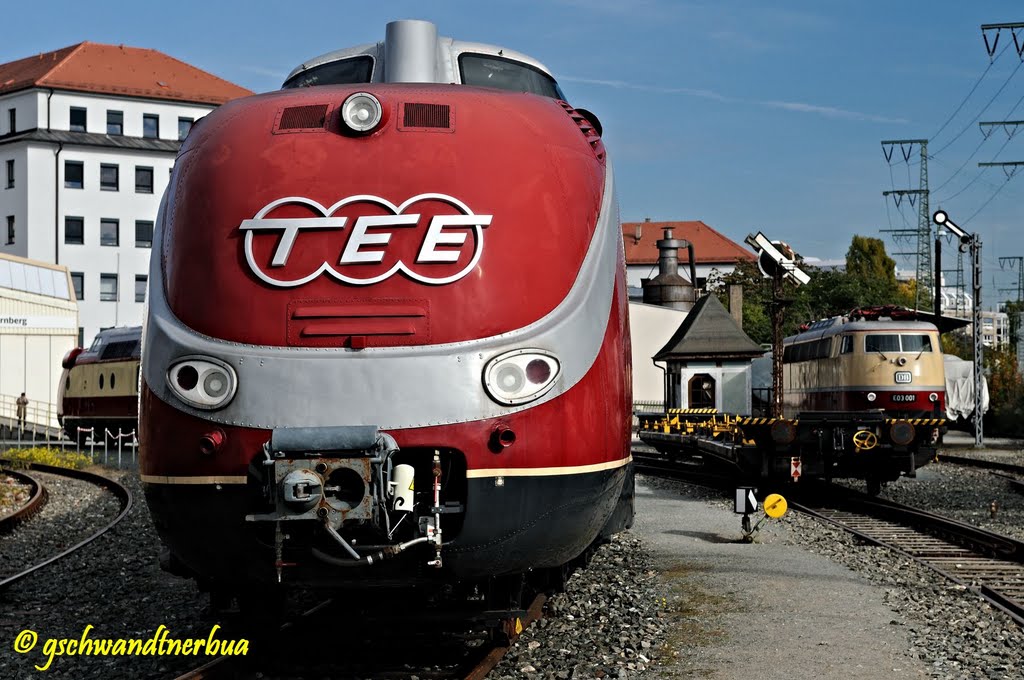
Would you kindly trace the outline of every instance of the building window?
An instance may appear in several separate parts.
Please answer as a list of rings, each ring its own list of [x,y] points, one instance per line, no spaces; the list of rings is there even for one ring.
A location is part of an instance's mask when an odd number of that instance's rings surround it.
[[[81,302],[84,298],[84,273],[80,272],[71,272],[71,277],[76,300]],[[82,346],[82,341],[80,338],[79,342],[79,346]]]
[[[103,246],[119,246],[119,220],[110,218],[104,218],[100,220],[101,232],[100,244]]]
[[[119,166],[111,164],[101,164],[100,168],[101,172],[101,190],[112,191],[118,191],[119,185]]]
[[[71,131],[86,132],[87,124],[87,113],[85,108],[71,107],[70,111],[69,128]]]
[[[12,159],[6,161],[6,188],[13,188],[15,185],[15,161]]]
[[[9,124],[9,128],[8,133],[13,134],[16,130],[16,109],[11,107],[8,111]]]
[[[145,302],[145,297],[147,282],[147,275],[135,275],[135,302]]]
[[[185,117],[178,117],[178,140],[182,141],[186,138],[194,123],[194,119]]]
[[[152,167],[147,167],[137,166],[135,169],[135,189],[136,193],[153,193],[153,177],[154,175]]]
[[[153,221],[135,221],[136,247],[151,248],[152,244],[154,225]]]
[[[65,188],[82,189],[84,185],[84,167],[82,162],[74,161],[65,161]]]
[[[100,274],[100,301],[118,301],[118,278],[117,274]]]
[[[12,214],[7,217],[7,245],[15,244],[15,218]]]
[[[65,244],[84,244],[84,218],[80,217],[65,217]]]
[[[689,399],[688,408],[715,408],[715,381],[709,374],[696,374],[689,380]]]
[[[143,138],[159,138],[159,116],[155,114],[143,114]]]
[[[123,112],[121,111],[107,110],[107,135],[123,135]]]

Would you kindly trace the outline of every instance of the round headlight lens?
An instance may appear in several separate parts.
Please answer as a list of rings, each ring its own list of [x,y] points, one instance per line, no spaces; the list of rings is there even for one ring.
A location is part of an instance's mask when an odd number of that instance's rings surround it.
[[[203,381],[203,387],[208,396],[217,398],[223,395],[227,390],[229,383],[229,378],[221,369],[212,369],[205,374]]]
[[[484,385],[487,393],[494,401],[504,405],[514,405],[528,402],[537,399],[552,388],[560,372],[559,360],[552,354],[543,350],[531,349],[522,349],[502,354],[488,362],[484,369],[483,376]]]
[[[938,394],[933,392],[929,394],[929,401],[934,403],[934,402],[938,401]]]
[[[876,399],[876,395],[874,392],[871,392],[867,393],[866,397],[869,402],[874,402]]]
[[[222,408],[233,398],[237,385],[237,380],[233,369],[225,363],[209,357],[187,357],[170,366],[168,370],[168,384],[174,394],[185,403],[196,408],[207,410]]]
[[[360,92],[349,96],[342,105],[341,116],[347,127],[356,132],[365,133],[374,129],[380,122],[382,118],[382,106],[377,98],[367,92]]]

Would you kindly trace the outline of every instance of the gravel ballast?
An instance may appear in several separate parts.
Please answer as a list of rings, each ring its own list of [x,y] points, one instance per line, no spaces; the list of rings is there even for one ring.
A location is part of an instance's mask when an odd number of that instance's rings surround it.
[[[113,520],[120,510],[119,501],[110,492],[87,481],[32,470],[32,475],[48,489],[48,502],[34,518],[22,523],[9,535],[0,537],[0,579],[10,576],[59,553],[86,538]]]
[[[839,530],[793,512],[764,526],[753,546],[739,543],[739,517],[732,514],[732,502],[715,492],[671,481],[639,478],[637,525],[598,550],[587,568],[576,571],[564,592],[549,599],[546,618],[528,629],[489,678],[720,678],[785,677],[791,680],[834,677],[939,678],[1015,678],[1024,666],[1024,638],[1018,625],[968,591],[885,549],[863,545]],[[136,507],[109,536],[0,595],[4,614],[0,619],[0,678],[39,678],[35,665],[46,663],[40,648],[24,654],[13,653],[11,643],[24,628],[38,632],[40,647],[47,638],[78,638],[88,624],[93,638],[149,638],[163,624],[173,638],[206,638],[213,624],[198,617],[207,601],[191,581],[170,577],[156,566],[160,547],[136,476],[126,474],[122,480],[135,494]],[[988,473],[940,464],[923,469],[918,480],[902,480],[885,488],[884,495],[911,504],[933,503],[936,512],[960,505],[969,516],[995,487]],[[197,665],[197,658],[140,656],[76,657],[55,657],[46,675],[67,678],[170,678]],[[1014,499],[1006,497],[1003,511],[1015,513]],[[978,521],[989,523],[988,498]],[[8,549],[7,537],[0,537],[0,552]],[[102,512],[117,512],[114,499]]]

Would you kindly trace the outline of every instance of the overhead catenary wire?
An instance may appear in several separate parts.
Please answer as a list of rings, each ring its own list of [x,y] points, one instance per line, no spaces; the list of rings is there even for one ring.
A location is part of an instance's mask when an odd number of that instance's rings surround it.
[[[974,93],[977,89],[994,64],[1011,45],[1007,44],[1004,47],[995,58],[991,60],[968,93],[967,93],[953,112],[933,135],[928,138],[934,141],[962,109],[968,100]]]
[[[985,105],[966,126],[942,147],[935,151],[932,155],[938,155],[961,137],[969,128],[973,126],[995,100],[1002,92],[1024,64],[1024,60],[1017,63],[1017,65],[1001,86]]]
[[[962,225],[965,226],[996,198],[996,197],[1009,183],[1013,175],[1009,175],[1004,182],[970,217],[963,221]]]

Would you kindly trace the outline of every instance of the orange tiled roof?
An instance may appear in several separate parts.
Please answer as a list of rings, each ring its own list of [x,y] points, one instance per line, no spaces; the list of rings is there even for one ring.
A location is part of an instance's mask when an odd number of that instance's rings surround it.
[[[35,87],[41,87],[111,95],[130,96],[219,105],[232,99],[254,94],[250,91],[155,50],[86,42],[0,65],[0,94]]]
[[[655,242],[664,237],[664,228],[669,227],[673,228],[673,238],[687,240],[693,244],[696,263],[700,264],[723,263],[734,263],[738,260],[754,260],[753,253],[700,221],[646,222],[627,222],[621,224],[625,248],[625,256],[627,264],[657,264],[659,253]],[[688,251],[684,248],[679,250],[679,263],[689,262]]]

